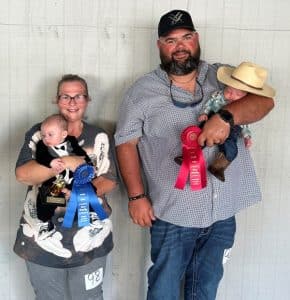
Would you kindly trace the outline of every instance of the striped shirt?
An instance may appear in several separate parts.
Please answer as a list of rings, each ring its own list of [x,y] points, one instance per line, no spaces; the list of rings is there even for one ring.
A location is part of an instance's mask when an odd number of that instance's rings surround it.
[[[224,87],[217,81],[216,73],[219,64],[211,65],[201,60],[198,71],[198,83],[194,95],[173,85],[171,90],[173,99],[183,102],[196,104],[185,108],[180,108],[173,105],[170,93],[170,81],[166,72],[159,68],[145,75],[135,82],[128,90],[120,107],[119,118],[115,135],[115,144],[119,145],[139,137],[138,147],[148,187],[148,192],[153,205],[154,212],[156,217],[176,225],[191,227],[206,227],[217,221],[231,217],[241,210],[261,200],[261,195],[255,172],[253,163],[248,150],[244,148],[243,139],[238,139],[238,156],[225,171],[226,181],[222,182],[207,172],[207,185],[204,189],[197,191],[192,191],[188,183],[182,191],[174,187],[180,166],[174,162],[174,157],[182,154],[180,135],[184,128],[198,124],[197,119],[203,105],[213,92]],[[204,147],[203,152],[207,165],[212,162],[217,152],[217,147]]]

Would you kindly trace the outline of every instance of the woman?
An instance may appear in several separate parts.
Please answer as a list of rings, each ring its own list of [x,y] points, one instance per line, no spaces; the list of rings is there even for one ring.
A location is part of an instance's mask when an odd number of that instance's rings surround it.
[[[71,228],[64,228],[62,224],[66,209],[62,207],[57,208],[53,217],[48,222],[42,223],[37,216],[36,199],[41,183],[57,175],[53,169],[39,164],[34,160],[36,145],[40,138],[40,124],[35,124],[26,134],[25,139],[16,164],[16,177],[18,181],[29,185],[24,205],[24,209],[17,235],[14,250],[19,256],[25,259],[31,283],[34,289],[37,299],[51,299],[56,300],[65,299],[65,295],[72,299],[103,299],[102,290],[102,284],[107,254],[113,249],[111,221],[107,218],[100,221],[96,213],[90,211],[90,225],[79,228],[75,219]],[[59,111],[68,122],[68,134],[77,138],[79,143],[94,163],[96,176],[91,182],[95,188],[105,211],[110,215],[110,210],[106,200],[105,194],[111,191],[116,185],[116,172],[112,158],[108,135],[103,130],[84,122],[83,118],[90,100],[86,80],[76,75],[64,75],[58,84],[56,100]],[[64,169],[68,168],[74,172],[77,167],[85,163],[84,158],[77,156],[67,156],[62,158]],[[71,191],[63,189],[68,200]]]

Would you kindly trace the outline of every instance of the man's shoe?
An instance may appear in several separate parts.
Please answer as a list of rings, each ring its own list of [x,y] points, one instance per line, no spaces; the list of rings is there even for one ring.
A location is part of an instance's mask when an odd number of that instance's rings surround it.
[[[182,156],[178,156],[174,158],[174,161],[179,165],[181,165],[183,161],[183,157]]]

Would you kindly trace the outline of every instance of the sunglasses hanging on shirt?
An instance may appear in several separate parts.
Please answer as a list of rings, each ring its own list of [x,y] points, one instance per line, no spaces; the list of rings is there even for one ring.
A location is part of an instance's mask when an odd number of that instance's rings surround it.
[[[200,103],[202,100],[204,96],[203,90],[201,85],[197,79],[196,82],[198,85],[201,91],[201,98],[196,101],[189,103],[179,101],[175,99],[174,98],[172,94],[172,80],[170,80],[170,94],[171,100],[174,105],[175,106],[181,108],[192,107]]]

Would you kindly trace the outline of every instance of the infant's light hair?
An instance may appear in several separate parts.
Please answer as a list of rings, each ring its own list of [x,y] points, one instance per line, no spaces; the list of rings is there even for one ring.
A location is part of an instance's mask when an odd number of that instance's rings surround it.
[[[62,129],[63,130],[68,131],[68,123],[66,119],[60,114],[53,114],[44,119],[41,126],[46,125],[48,125],[52,123],[57,123]]]

